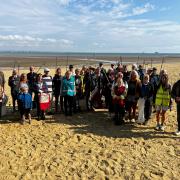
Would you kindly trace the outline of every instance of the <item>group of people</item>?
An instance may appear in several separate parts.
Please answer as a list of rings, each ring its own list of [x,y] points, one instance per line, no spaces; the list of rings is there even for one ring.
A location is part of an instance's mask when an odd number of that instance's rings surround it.
[[[50,112],[52,107],[53,96],[55,100],[55,113],[62,112],[67,116],[71,116],[73,114],[81,111],[80,100],[85,99],[87,111],[91,111],[94,108],[101,108],[103,105],[102,96],[105,100],[104,102],[106,109],[107,107],[110,113],[114,113],[113,119],[116,126],[124,124],[127,119],[133,122],[146,125],[151,118],[152,112],[156,113],[157,124],[155,129],[163,132],[165,128],[166,112],[171,109],[173,98],[177,104],[177,112],[178,130],[175,135],[180,135],[180,81],[176,82],[172,88],[169,82],[169,78],[166,70],[161,70],[159,74],[155,68],[144,69],[142,65],[133,64],[130,70],[128,70],[128,66],[120,63],[116,65],[111,63],[111,67],[107,70],[103,67],[103,63],[100,62],[97,68],[90,66],[88,67],[84,66],[80,69],[78,68],[74,70],[73,65],[69,65],[69,70],[66,71],[65,75],[62,75],[61,68],[57,68],[54,77],[49,76],[50,69],[46,68],[44,70],[44,74],[36,73],[34,67],[31,66],[29,74],[21,74],[19,77],[17,70],[14,68],[12,75],[9,79],[8,83],[11,88],[11,92],[13,103],[13,110],[16,111],[16,100],[18,103],[18,108],[21,115],[21,122],[25,123],[25,118],[29,118],[29,122],[31,122],[31,108],[37,108],[37,120],[44,120],[46,112]],[[48,93],[51,104],[48,110],[42,110],[40,103],[41,93]]]

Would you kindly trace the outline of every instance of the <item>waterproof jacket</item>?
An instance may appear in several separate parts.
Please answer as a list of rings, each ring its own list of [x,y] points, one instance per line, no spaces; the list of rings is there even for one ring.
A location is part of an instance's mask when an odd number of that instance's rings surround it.
[[[76,92],[75,91],[75,77],[71,75],[70,79],[68,79],[65,77],[63,78],[62,85],[62,95],[65,96],[74,96]]]
[[[180,97],[180,80],[178,80],[173,86],[171,94],[173,99],[176,99],[176,97]],[[175,102],[178,104],[180,104],[180,102]]]
[[[32,98],[30,94],[28,93],[20,93],[18,96],[18,103],[19,109],[32,109]]]

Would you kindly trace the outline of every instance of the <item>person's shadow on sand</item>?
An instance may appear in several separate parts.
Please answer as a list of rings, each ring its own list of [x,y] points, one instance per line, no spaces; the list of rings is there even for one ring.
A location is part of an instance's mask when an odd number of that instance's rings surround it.
[[[171,132],[166,132],[157,131],[151,126],[145,126],[137,125],[135,122],[134,124],[130,123],[125,123],[124,125],[120,126],[115,126],[113,121],[109,118],[109,114],[106,112],[91,112],[89,113],[85,113],[77,114],[73,116],[69,117],[65,117],[64,115],[59,115],[55,116],[55,121],[61,124],[66,124],[71,125],[70,129],[74,131],[75,133],[80,134],[87,134],[91,133],[91,134],[99,136],[103,136],[111,138],[142,138],[146,139],[163,138],[179,138],[173,135],[175,133]],[[53,121],[49,121],[50,124]]]

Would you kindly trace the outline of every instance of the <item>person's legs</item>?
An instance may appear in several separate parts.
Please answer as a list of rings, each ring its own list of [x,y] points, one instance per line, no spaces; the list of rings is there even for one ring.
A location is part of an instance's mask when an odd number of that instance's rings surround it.
[[[162,107],[158,106],[156,108],[156,118],[157,124],[155,128],[157,130],[161,129],[160,128],[160,118],[161,108]]]
[[[68,96],[68,100],[69,110],[69,115],[72,116],[72,112],[73,104],[74,96]]]
[[[16,97],[12,95],[13,106],[13,110],[15,113],[16,107],[16,100],[17,98]]]
[[[57,114],[58,110],[58,105],[59,99],[59,95],[55,95],[55,111]]]
[[[20,109],[21,122],[21,124],[24,124],[25,122],[25,110],[24,109]]]
[[[114,119],[115,121],[115,125],[119,125],[119,108],[118,103],[115,103],[114,106],[115,115]]]
[[[68,95],[64,96],[64,104],[65,114],[67,117],[68,113],[67,115],[67,111],[68,103],[67,105],[68,98],[67,100],[68,96],[66,96]]]
[[[133,109],[133,119],[137,118],[136,117],[136,112],[137,106],[137,102],[133,102],[132,111]]]
[[[178,131],[180,131],[180,104],[178,104],[177,107],[177,119],[178,127]]]
[[[62,113],[64,109],[63,104],[63,98],[64,100],[63,96],[60,96],[60,106]]]

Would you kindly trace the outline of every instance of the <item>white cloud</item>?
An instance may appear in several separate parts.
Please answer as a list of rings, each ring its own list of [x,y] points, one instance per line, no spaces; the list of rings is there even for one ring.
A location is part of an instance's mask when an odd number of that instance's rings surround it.
[[[55,0],[61,5],[68,5],[71,1],[72,0]]]
[[[137,7],[133,8],[132,13],[134,15],[140,15],[148,12],[153,10],[155,8],[154,5],[150,4],[151,3],[147,3],[142,7]]]

